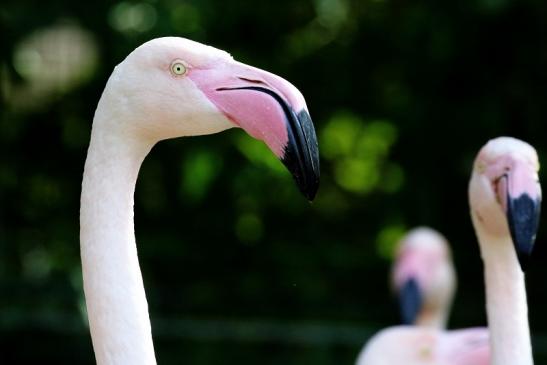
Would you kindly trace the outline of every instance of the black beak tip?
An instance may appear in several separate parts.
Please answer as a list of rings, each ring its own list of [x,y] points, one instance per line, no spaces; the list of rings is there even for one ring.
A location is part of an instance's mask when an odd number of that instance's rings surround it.
[[[282,161],[292,174],[297,185],[302,194],[311,202],[315,197],[319,187],[320,168],[319,165],[319,152],[317,139],[314,127],[308,112],[303,110],[296,114],[288,107],[286,111],[288,124],[287,122],[288,141]]]
[[[535,239],[535,234],[532,236],[526,236],[517,230],[513,229],[510,229],[512,238],[516,252],[519,263],[522,271],[526,272],[529,266],[534,245]]]
[[[305,195],[307,199],[310,203],[314,201],[316,194],[317,190],[316,188],[314,192],[311,191],[306,194]]]
[[[412,279],[407,280],[399,290],[398,295],[400,310],[401,317],[402,323],[406,325],[410,325],[414,324],[417,318],[423,304],[423,299],[421,291],[417,282],[414,278],[410,278]]]
[[[309,171],[302,171],[298,166],[294,164],[291,154],[286,153],[282,161],[283,163],[288,169],[292,174],[295,181],[300,191],[305,197],[308,201],[312,202],[316,196],[319,186],[319,175]]]
[[[314,200],[319,188],[320,182],[318,173],[312,172],[314,173],[309,174],[307,179],[303,183],[299,183],[298,185],[301,192],[311,204]]]
[[[318,184],[314,189],[309,191],[309,192],[306,196],[309,202],[313,202],[313,199],[314,201],[318,188]]]
[[[510,232],[522,271],[525,272],[529,265],[531,254],[533,249],[539,222],[541,201],[539,199],[534,199],[527,194],[523,194],[516,198],[512,198],[508,196],[507,203],[507,215]]]
[[[522,272],[526,272],[529,266],[529,263],[531,258],[530,254],[522,254],[517,252],[517,255],[518,259],[521,269]]]

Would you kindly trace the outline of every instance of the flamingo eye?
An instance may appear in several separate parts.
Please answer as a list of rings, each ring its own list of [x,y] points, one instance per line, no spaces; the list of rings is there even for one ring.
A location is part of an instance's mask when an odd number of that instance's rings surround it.
[[[180,60],[175,60],[171,65],[171,71],[174,75],[178,76],[182,76],[186,74],[188,69],[184,62]]]

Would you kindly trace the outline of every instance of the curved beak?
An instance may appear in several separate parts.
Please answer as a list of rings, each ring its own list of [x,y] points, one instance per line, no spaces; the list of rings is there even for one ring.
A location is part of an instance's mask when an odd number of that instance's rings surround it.
[[[235,61],[231,61],[201,69],[191,69],[188,76],[207,97],[229,120],[255,138],[264,141],[269,148],[285,165],[292,174],[300,190],[308,200],[312,201],[318,189],[320,172],[318,145],[315,130],[302,95],[292,84],[276,75]]]
[[[411,325],[415,323],[421,310],[423,303],[423,296],[417,282],[414,278],[411,278],[406,281],[403,284],[398,290],[398,297],[399,301],[400,313],[403,324],[407,325]]]
[[[541,200],[541,189],[538,178],[537,172],[522,162],[516,161],[512,169],[502,176],[497,183],[497,190],[498,198],[504,209],[506,214],[510,232],[522,271],[526,271],[530,256],[532,252],[539,223]]]

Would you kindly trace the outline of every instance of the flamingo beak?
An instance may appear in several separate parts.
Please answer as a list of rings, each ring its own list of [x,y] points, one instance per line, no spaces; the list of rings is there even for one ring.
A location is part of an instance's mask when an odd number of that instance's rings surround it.
[[[521,162],[516,161],[511,169],[498,180],[497,185],[497,192],[498,198],[506,214],[510,232],[522,271],[526,271],[533,248],[539,223],[541,200],[541,189],[536,171]]]
[[[202,69],[191,69],[188,76],[205,95],[229,120],[255,138],[263,141],[282,162],[292,174],[299,189],[308,200],[312,201],[318,189],[320,172],[318,144],[314,127],[303,97],[296,87],[280,77],[265,71],[234,61],[226,61],[225,63]]]
[[[424,293],[422,283],[424,282],[428,272],[427,270],[428,264],[424,260],[424,256],[419,250],[411,249],[407,249],[399,252],[397,259],[393,268],[393,278],[394,286],[399,304],[400,313],[403,324],[411,325],[415,323],[424,305]]]
[[[423,296],[419,286],[417,280],[413,278],[408,278],[398,290],[398,296],[400,309],[400,313],[403,324],[407,325],[411,325],[415,323],[420,312],[423,304]]]

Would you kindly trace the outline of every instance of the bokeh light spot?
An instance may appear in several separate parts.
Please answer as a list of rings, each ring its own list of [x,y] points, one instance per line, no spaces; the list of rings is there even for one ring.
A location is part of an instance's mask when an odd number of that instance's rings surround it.
[[[263,234],[263,224],[261,219],[257,215],[249,213],[245,213],[238,217],[235,227],[235,231],[237,236],[240,241],[247,243],[253,243],[258,241],[262,238]]]
[[[140,32],[145,32],[153,28],[157,20],[157,13],[155,8],[151,4],[145,3],[140,3],[132,4],[128,2],[120,2],[112,8],[109,14],[109,24],[115,29],[123,33]]]
[[[91,34],[73,23],[64,23],[46,28],[35,32],[17,44],[13,56],[13,67],[26,82],[21,88],[12,90],[11,94],[12,100],[7,100],[15,104],[28,104],[44,102],[48,100],[52,93],[67,92],[87,81],[93,76],[98,64],[98,52],[96,44]]]
[[[401,237],[406,233],[407,229],[404,225],[400,224],[395,224],[393,225],[388,225],[381,229],[378,233],[376,239],[376,249],[379,256],[387,260],[392,260],[394,257],[397,248],[397,244]]]
[[[404,174],[401,168],[388,160],[390,150],[397,138],[397,129],[392,123],[382,120],[366,121],[350,113],[340,112],[332,117],[320,133],[320,140],[321,152],[332,164],[334,179],[337,184],[345,190],[352,193],[365,194],[379,188],[386,192],[394,192],[400,189],[404,181]]]
[[[196,7],[190,4],[186,3],[179,3],[174,6],[170,13],[170,17],[171,23],[174,29],[182,33],[189,34],[196,33],[202,30],[200,13]]]
[[[182,169],[182,187],[183,194],[195,201],[201,201],[209,190],[212,184],[222,168],[223,162],[222,158],[216,153],[214,151],[206,150],[195,150],[188,155],[184,161]]]

